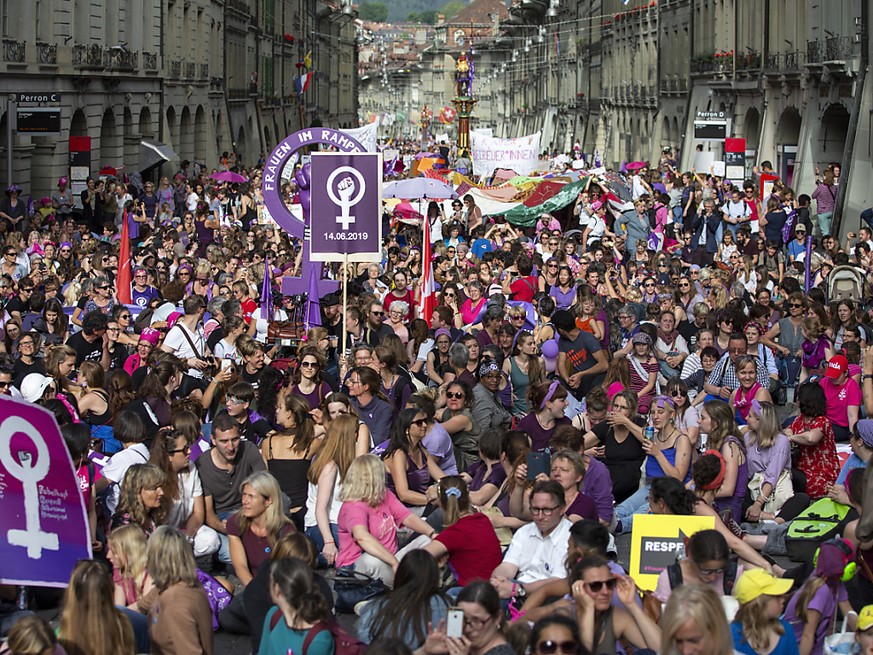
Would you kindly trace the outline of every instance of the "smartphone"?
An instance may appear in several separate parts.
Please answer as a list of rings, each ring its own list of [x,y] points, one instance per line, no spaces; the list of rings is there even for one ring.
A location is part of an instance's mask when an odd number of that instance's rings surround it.
[[[223,372],[231,369],[232,365],[232,360],[228,358],[223,358],[221,361],[221,369],[219,369]]]
[[[544,473],[547,477],[550,473],[550,454],[547,452],[530,452],[527,456],[527,480],[535,480],[540,473]]]
[[[448,610],[447,614],[446,633],[446,637],[459,638],[463,636],[464,614],[462,610],[455,608]]]

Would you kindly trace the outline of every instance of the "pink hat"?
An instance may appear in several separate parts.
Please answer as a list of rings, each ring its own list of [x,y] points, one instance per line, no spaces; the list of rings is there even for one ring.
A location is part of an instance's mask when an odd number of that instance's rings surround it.
[[[168,330],[172,328],[175,324],[183,315],[179,312],[172,312],[167,319],[167,324]]]
[[[60,177],[58,181],[58,186],[66,186],[68,182],[68,178],[66,177]]]
[[[139,337],[139,341],[144,341],[156,347],[160,339],[161,335],[160,331],[153,328],[148,327],[143,329]],[[178,312],[176,315],[178,316]]]

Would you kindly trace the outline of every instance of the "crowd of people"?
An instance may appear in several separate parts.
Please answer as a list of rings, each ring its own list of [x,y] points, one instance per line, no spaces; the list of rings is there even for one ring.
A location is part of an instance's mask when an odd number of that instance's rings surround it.
[[[594,172],[574,202],[524,228],[482,213],[473,194],[426,206],[432,243],[423,249],[421,228],[386,212],[382,262],[328,270],[346,288],[319,298],[321,318],[301,339],[272,338],[261,292],[265,278],[273,283],[273,322],[302,320],[301,297],[283,296],[278,285],[301,268],[301,245],[264,218],[260,168],[226,163],[250,182],[222,184],[184,162],[177,175],[138,187],[115,179],[89,180],[77,211],[66,179],[30,213],[13,185],[0,207],[5,244],[0,272],[0,390],[53,411],[74,462],[88,515],[94,559],[77,564],[65,593],[57,635],[36,618],[10,613],[12,654],[213,653],[215,629],[251,636],[252,652],[352,655],[350,648],[422,655],[580,655],[628,652],[819,655],[842,613],[866,655],[873,654],[873,531],[860,519],[867,496],[863,471],[873,453],[873,391],[873,343],[868,347],[873,231],[865,226],[841,245],[829,229],[839,165],[828,166],[812,195],[798,194],[777,178],[763,194],[757,174],[738,186],[712,175],[679,172],[668,152],[656,166],[633,165],[622,180],[633,200],[623,204],[603,175]],[[712,517],[715,529],[696,532],[650,594],[642,595],[618,560],[614,536],[629,532],[640,513]],[[787,554],[786,538],[793,521],[822,498],[849,507],[837,538],[822,539],[815,559],[787,572],[771,558]],[[120,234],[131,239],[131,304],[119,302]],[[860,281],[857,297],[833,297],[830,272],[845,267]],[[422,315],[422,276],[432,270],[437,297],[431,316]],[[335,626],[336,612],[358,614],[355,638]],[[291,181],[282,190],[289,205],[298,199]],[[838,453],[839,442],[852,450],[844,464]]]

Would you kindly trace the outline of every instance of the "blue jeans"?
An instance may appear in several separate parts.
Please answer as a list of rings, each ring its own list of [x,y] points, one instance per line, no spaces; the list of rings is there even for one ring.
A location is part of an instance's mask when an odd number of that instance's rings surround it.
[[[321,567],[327,567],[327,562],[321,553],[324,547],[324,540],[317,525],[306,529],[305,533],[314,543],[319,554],[318,556],[317,565]],[[338,549],[338,527],[335,523],[330,523],[330,530],[335,544]]]
[[[819,213],[818,216],[819,228],[823,237],[831,235],[830,234],[831,223],[833,215],[833,212],[825,212],[823,213]]]
[[[614,516],[621,524],[621,530],[617,533],[627,533],[631,531],[633,523],[633,518],[635,514],[644,514],[649,512],[649,506],[648,499],[650,488],[650,483],[646,480],[637,491],[625,500],[615,506]]]
[[[119,605],[118,609],[122,611],[131,623],[134,635],[136,648],[136,653],[146,653],[150,652],[150,643],[148,617],[141,613]]]
[[[218,555],[219,561],[226,564],[231,564],[231,559],[229,549],[229,540],[227,534],[218,532],[220,544]],[[229,517],[237,511],[236,509],[223,512],[218,514],[218,518],[223,521],[227,520]]]

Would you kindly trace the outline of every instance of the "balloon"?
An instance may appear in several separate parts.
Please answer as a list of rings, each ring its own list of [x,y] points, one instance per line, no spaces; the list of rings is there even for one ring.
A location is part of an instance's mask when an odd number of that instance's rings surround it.
[[[542,344],[542,348],[541,349],[543,357],[549,359],[553,359],[557,357],[559,351],[557,342],[554,340],[548,340]]]
[[[307,162],[295,171],[294,176],[298,186],[300,201],[304,214],[304,223],[308,225],[310,212],[310,203],[311,167],[311,163]]]

